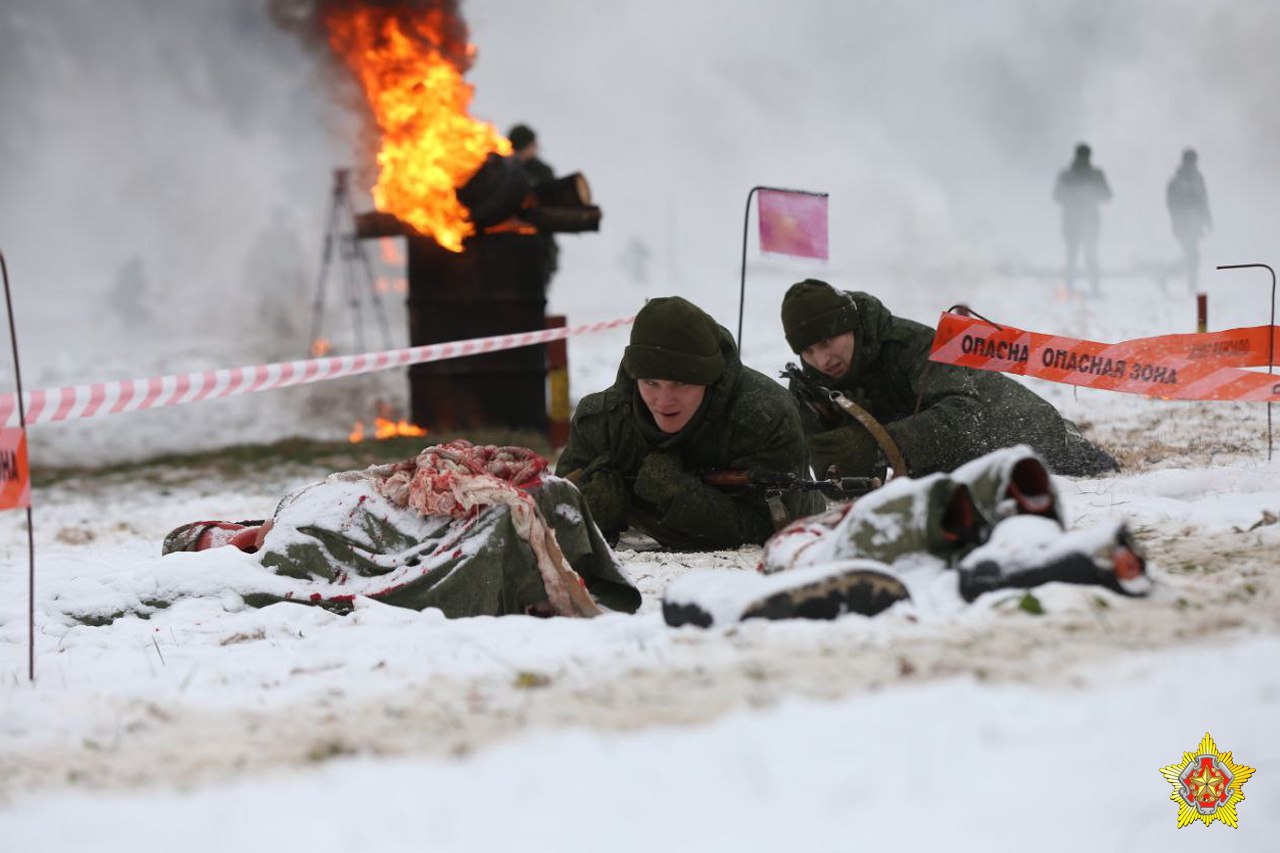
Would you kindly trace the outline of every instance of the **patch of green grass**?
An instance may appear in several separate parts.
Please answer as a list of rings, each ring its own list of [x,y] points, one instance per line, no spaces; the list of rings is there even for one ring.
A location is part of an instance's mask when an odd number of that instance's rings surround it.
[[[150,619],[150,613],[130,610],[120,610],[107,614],[91,614],[87,613],[79,614],[67,614],[78,623],[88,627],[104,627],[112,624],[117,620],[131,615],[143,620]]]
[[[1023,594],[1018,603],[1018,608],[1024,612],[1034,616],[1039,616],[1044,615],[1045,611],[1040,601],[1035,595],[1028,591]]]
[[[519,671],[514,680],[514,686],[523,689],[544,687],[549,686],[552,682],[551,677],[545,674],[528,671]]]
[[[354,470],[413,457],[425,447],[462,437],[476,444],[516,445],[530,448],[543,455],[551,453],[545,434],[524,430],[480,429],[464,433],[434,434],[422,437],[402,437],[353,443],[345,441],[320,441],[299,436],[264,444],[244,444],[188,453],[168,453],[138,461],[113,464],[99,467],[32,465],[31,474],[33,486],[37,488],[51,486],[71,479],[124,477],[165,482],[172,484],[213,474],[229,477],[246,476],[276,466],[308,467],[328,471]]]

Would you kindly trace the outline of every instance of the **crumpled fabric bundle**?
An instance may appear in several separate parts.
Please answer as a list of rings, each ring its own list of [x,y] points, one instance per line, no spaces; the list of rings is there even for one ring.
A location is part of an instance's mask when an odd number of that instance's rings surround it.
[[[508,506],[517,532],[533,549],[550,604],[557,615],[591,616],[602,612],[586,590],[581,577],[567,563],[554,535],[526,490],[540,483],[548,465],[545,459],[526,447],[474,445],[464,439],[427,447],[413,460],[370,468],[367,472],[377,492],[397,505],[415,510],[425,516],[447,516],[458,520],[470,517],[491,506]]]

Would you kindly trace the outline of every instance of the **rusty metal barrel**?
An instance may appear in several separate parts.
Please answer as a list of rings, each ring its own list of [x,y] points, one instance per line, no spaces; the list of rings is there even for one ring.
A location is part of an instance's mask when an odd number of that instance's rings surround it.
[[[545,320],[545,287],[549,276],[547,251],[543,239],[535,234],[501,233],[479,235],[465,240],[463,253],[450,252],[428,237],[408,237],[408,303],[410,343],[414,346],[544,329]],[[546,345],[538,345],[412,366],[409,373],[413,422],[438,432],[482,427],[501,427],[547,431]]]

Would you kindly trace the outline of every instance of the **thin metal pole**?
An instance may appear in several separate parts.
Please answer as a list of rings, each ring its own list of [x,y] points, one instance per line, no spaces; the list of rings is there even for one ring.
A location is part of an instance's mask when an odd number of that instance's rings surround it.
[[[1277,281],[1274,269],[1270,265],[1259,263],[1245,264],[1221,265],[1215,267],[1219,270],[1255,268],[1265,269],[1270,273],[1271,279],[1270,311],[1268,357],[1268,373],[1273,375],[1275,360],[1275,321],[1276,287]],[[1268,402],[1267,413],[1268,461],[1271,461],[1273,445],[1272,438],[1272,404]]]
[[[737,345],[740,355],[742,350],[744,303],[745,303],[745,273],[749,227],[749,215],[752,197],[760,190],[791,193],[820,197],[827,197],[829,193],[768,186],[754,186],[748,193],[744,215],[740,285],[740,293],[737,338]]]
[[[20,428],[25,432],[26,427],[24,403],[15,325],[7,267],[3,252],[0,250],[0,275],[3,279],[5,298],[14,364],[16,387],[16,396],[19,415]],[[28,662],[29,680],[34,682],[34,588],[35,582],[33,520],[31,504],[29,500],[26,510],[29,555],[28,578]]]
[[[315,345],[320,336],[324,308],[326,283],[333,253],[342,251],[340,246],[336,246],[341,199],[347,179],[347,169],[335,169],[333,173],[334,183],[332,190],[322,251],[322,259],[318,273],[315,298],[313,304],[311,334],[307,343],[308,355],[312,357],[320,354],[315,351]]]
[[[356,216],[349,192],[344,193],[344,203],[352,229],[351,248],[354,257],[361,263],[365,278],[366,289],[370,297],[371,306],[381,331],[385,349],[392,349],[388,321],[377,288],[377,284],[370,259],[357,232]]]
[[[763,187],[754,185],[748,193],[744,215],[741,264],[740,287],[740,295],[737,334],[737,345],[740,357],[742,352],[743,328],[743,316],[745,296],[745,272],[747,248],[749,229],[749,213],[752,199],[756,192]]]

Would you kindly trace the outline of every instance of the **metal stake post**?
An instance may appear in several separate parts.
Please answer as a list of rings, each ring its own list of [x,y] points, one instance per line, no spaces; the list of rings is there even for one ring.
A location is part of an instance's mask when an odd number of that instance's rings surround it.
[[[1247,264],[1221,265],[1215,267],[1219,270],[1255,268],[1265,269],[1270,273],[1271,279],[1268,360],[1268,373],[1273,375],[1275,362],[1275,333],[1276,273],[1269,265],[1260,263]],[[1272,460],[1272,404],[1268,401],[1267,414],[1268,461]]]
[[[20,426],[24,433],[26,428],[24,403],[15,323],[14,319],[7,267],[3,252],[0,252],[0,276],[3,282],[14,364],[16,387],[16,397]],[[29,559],[28,574],[28,660],[29,680],[34,682],[34,586],[35,582],[33,518],[30,501],[26,508]]]

